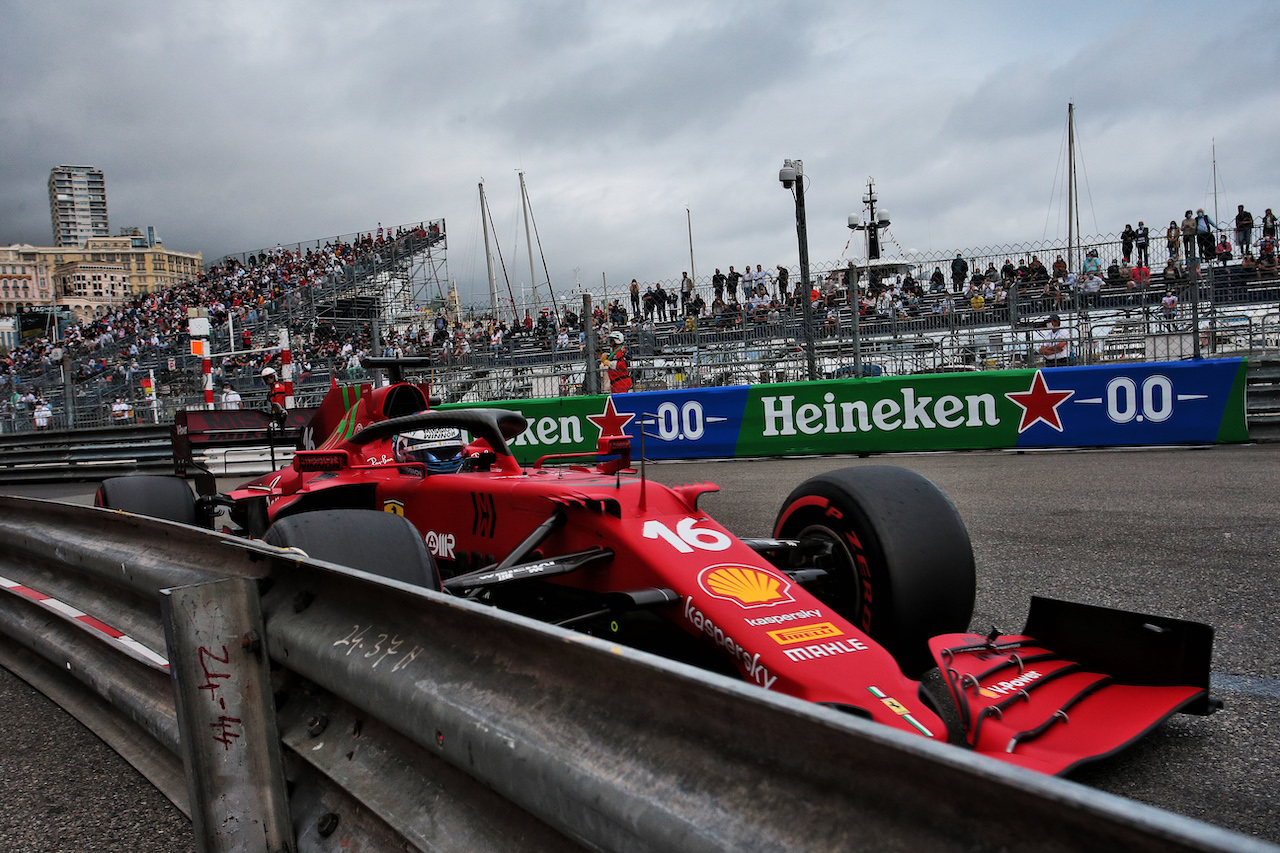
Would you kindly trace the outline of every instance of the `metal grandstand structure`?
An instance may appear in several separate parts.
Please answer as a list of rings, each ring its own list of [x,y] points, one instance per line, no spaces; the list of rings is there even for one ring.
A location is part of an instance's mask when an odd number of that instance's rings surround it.
[[[327,320],[340,328],[352,322],[365,323],[376,321],[385,326],[421,322],[425,311],[444,307],[447,301],[447,240],[442,220],[429,224],[438,230],[419,235],[409,235],[390,244],[384,251],[367,256],[331,277],[328,286],[306,292],[316,319]]]
[[[359,253],[354,263],[349,263],[316,286],[290,292],[285,307],[293,325],[323,320],[339,330],[351,325],[376,324],[384,327],[424,321],[425,312],[444,307],[448,299],[447,236],[444,219],[435,219],[386,229],[386,234],[399,235],[389,239],[382,246]],[[357,245],[373,232],[359,233],[280,246],[275,249],[229,256],[248,264],[267,259],[273,251],[305,254],[335,244]]]

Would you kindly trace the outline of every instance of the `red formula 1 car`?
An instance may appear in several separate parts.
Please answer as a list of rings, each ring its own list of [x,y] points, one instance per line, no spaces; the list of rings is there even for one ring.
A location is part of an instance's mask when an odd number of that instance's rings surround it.
[[[974,563],[968,535],[953,505],[932,483],[911,471],[890,467],[847,468],[818,475],[797,487],[780,508],[771,538],[739,539],[698,508],[699,495],[716,490],[710,483],[669,488],[647,480],[630,462],[631,441],[619,425],[627,417],[601,418],[598,453],[549,467],[547,458],[523,467],[507,446],[525,427],[523,416],[496,409],[434,410],[423,387],[398,381],[390,385],[334,387],[311,417],[290,466],[218,496],[205,476],[198,500],[181,478],[133,477],[105,481],[97,504],[206,525],[223,506],[243,533],[329,560],[468,598],[739,676],[766,689],[818,702],[924,737],[951,741],[1007,762],[1056,774],[1121,748],[1176,711],[1207,714],[1218,704],[1207,696],[1213,629],[1201,624],[1045,599],[1034,599],[1024,635],[966,634],[975,600]]]

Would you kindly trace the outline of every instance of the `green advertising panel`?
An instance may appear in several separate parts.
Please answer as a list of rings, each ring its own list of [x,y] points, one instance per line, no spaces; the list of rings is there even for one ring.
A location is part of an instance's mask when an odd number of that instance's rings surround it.
[[[1152,445],[1247,441],[1243,394],[1245,366],[1243,359],[1216,360],[835,380],[492,403],[481,405],[518,410],[529,420],[529,429],[511,443],[518,459],[526,463],[546,455],[594,451],[600,434],[631,435],[634,457],[670,459],[1008,448]]]

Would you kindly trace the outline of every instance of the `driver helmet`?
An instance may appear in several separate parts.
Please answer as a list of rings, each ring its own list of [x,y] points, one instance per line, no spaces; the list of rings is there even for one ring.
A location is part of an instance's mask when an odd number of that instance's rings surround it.
[[[437,427],[410,431],[396,435],[393,440],[393,455],[397,462],[406,463],[417,462],[425,465],[429,474],[456,473],[463,465],[465,444],[461,430],[453,427]]]

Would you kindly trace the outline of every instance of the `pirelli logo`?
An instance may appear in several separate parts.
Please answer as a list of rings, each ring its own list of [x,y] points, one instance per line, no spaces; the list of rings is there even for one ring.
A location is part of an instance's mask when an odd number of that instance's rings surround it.
[[[785,645],[843,636],[843,631],[831,623],[824,622],[800,626],[796,626],[767,632],[774,641],[780,645]]]

